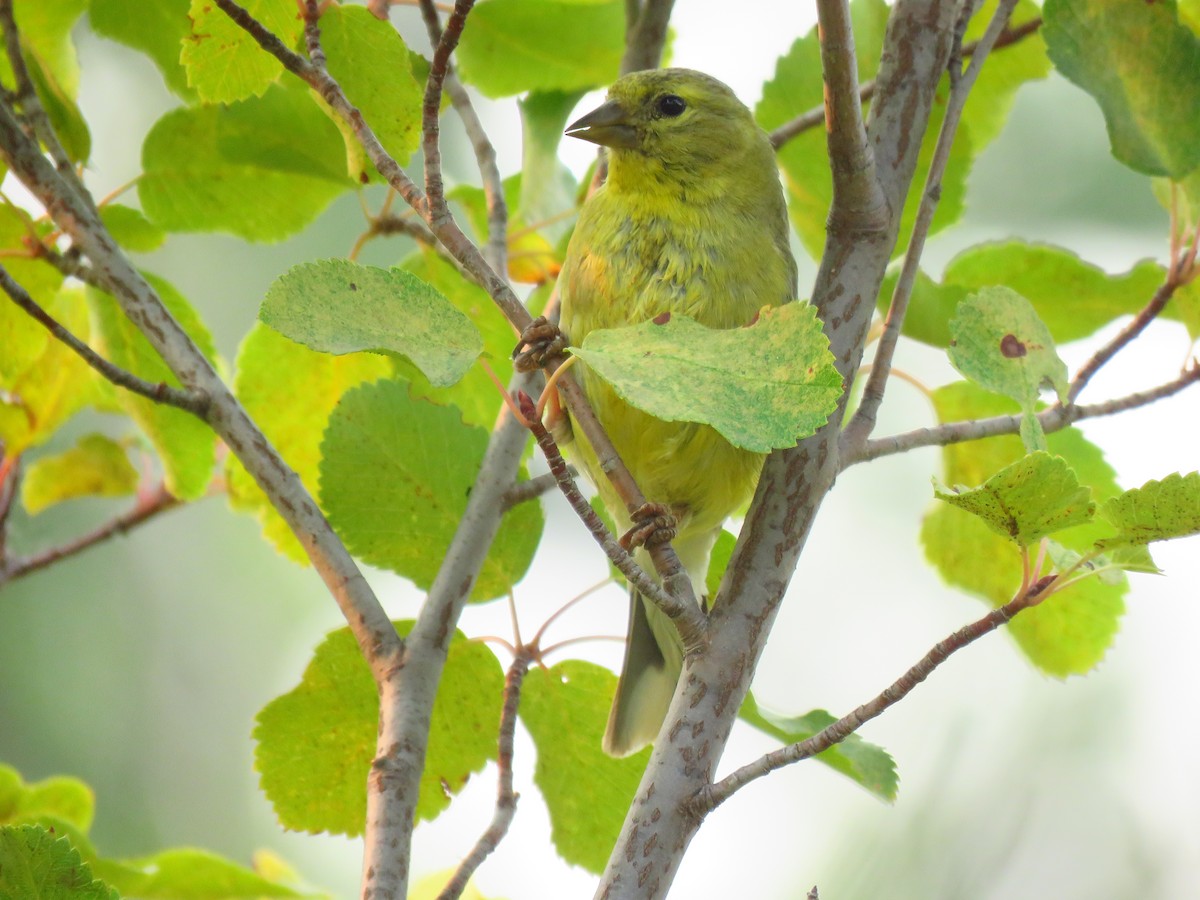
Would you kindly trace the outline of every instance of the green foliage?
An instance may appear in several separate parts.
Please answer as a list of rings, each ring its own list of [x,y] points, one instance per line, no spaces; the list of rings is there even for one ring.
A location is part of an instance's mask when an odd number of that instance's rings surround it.
[[[532,91],[569,91],[609,85],[617,77],[624,46],[624,4],[618,0],[597,0],[588,3],[575,0],[490,0],[475,7],[458,49],[459,68],[464,80],[492,98]]]
[[[99,210],[101,218],[105,226],[122,247],[130,251],[147,253],[158,249],[166,239],[166,231],[148,220],[141,211],[128,206],[113,203],[106,205]]]
[[[1043,672],[1061,677],[1088,671],[1103,657],[1116,632],[1127,586],[1123,578],[1106,582],[1089,577],[1014,619],[1007,627],[1029,659]],[[1021,561],[1018,549],[977,517],[943,503],[936,506],[925,516],[920,537],[927,559],[949,583],[1000,607],[1012,599],[1021,582]],[[1024,456],[1024,447],[1017,436],[1002,436],[964,444],[949,445],[943,449],[944,481],[953,484],[979,484]],[[1088,486],[1098,503],[1120,493],[1114,474],[1099,450],[1072,427],[1046,436],[1049,451],[1067,462],[1080,484]],[[941,387],[932,395],[940,423],[1017,413],[1017,404],[964,382]],[[1094,520],[1055,534],[1057,542],[1080,553],[1091,552],[1097,539],[1108,529]]]
[[[954,223],[962,215],[967,177],[974,158],[997,136],[1019,86],[1047,75],[1049,66],[1040,37],[1034,36],[990,58],[973,90],[971,103],[966,107],[940,188],[940,199],[930,233],[935,233]],[[779,152],[791,219],[803,245],[814,258],[819,258],[825,238],[825,221],[833,193],[823,129],[818,126],[788,141]],[[795,42],[787,54],[778,60],[774,77],[764,85],[762,99],[754,111],[762,128],[772,130],[823,104],[819,41],[815,29]],[[856,0],[851,5],[860,84],[875,77],[890,10],[884,0]],[[933,116],[925,132],[918,166],[902,218],[897,253],[906,247],[926,177],[949,89],[949,80],[944,77],[938,90]],[[978,38],[995,11],[995,0],[988,0],[975,15],[967,32],[967,40]],[[1035,5],[1025,0],[1014,11],[1012,22],[1019,25],[1039,14]]]
[[[468,318],[434,288],[406,270],[370,268],[345,259],[333,259],[294,266],[270,287],[260,310],[259,319],[283,335],[314,350],[339,355],[365,350],[395,353],[411,361],[432,384],[443,387],[457,382],[482,351],[482,339]]]
[[[25,900],[119,900],[117,891],[93,877],[90,869],[66,837],[56,837],[54,833],[36,825],[5,826],[0,826],[0,897],[21,898]]]
[[[313,102],[306,90],[290,84],[270,87],[264,94],[231,105],[176,109],[163,116],[148,133],[143,146],[142,161],[144,173],[138,183],[138,193],[147,216],[166,231],[226,231],[251,241],[277,241],[299,232],[351,185],[342,162],[344,154],[338,130]]]
[[[425,590],[432,585],[467,504],[468,496],[488,442],[484,430],[464,424],[458,411],[412,397],[404,381],[390,380],[357,387],[345,394],[332,414],[322,445],[320,469],[321,499],[332,523],[352,553],[371,564],[397,572]],[[472,600],[484,601],[505,595],[526,572],[541,536],[543,517],[538,503],[522,503],[509,510],[501,520],[498,533],[471,592]]]
[[[283,826],[302,831],[360,835],[365,825],[367,775],[376,752],[379,700],[374,681],[349,628],[331,632],[315,651],[298,685],[265,706],[257,716],[255,757],[263,788]],[[483,645],[454,632],[434,707],[427,755],[415,811],[418,820],[432,819],[448,807],[451,797],[497,753],[497,733],[504,678],[495,656]],[[410,631],[412,622],[395,623],[402,637]]]
[[[376,18],[366,8],[332,5],[321,16],[322,45],[327,55],[329,72],[339,82],[350,101],[366,119],[385,150],[404,166],[419,144],[420,134],[422,88],[412,76],[410,54],[398,32],[389,24]],[[378,178],[356,137],[335,120],[345,139],[349,176],[363,184],[370,178]],[[386,72],[388,77],[380,78],[379,72]],[[363,60],[370,60],[369,67],[362,64]]]
[[[1064,248],[1014,241],[981,244],[963,251],[947,264],[940,283],[919,272],[903,327],[903,335],[937,347],[948,347],[951,339],[949,324],[963,298],[988,286],[1006,286],[1026,298],[1060,344],[1088,336],[1121,315],[1135,313],[1145,305],[1166,276],[1163,267],[1145,260],[1123,275],[1110,275]],[[888,274],[880,291],[880,310],[887,309],[898,277],[898,270]],[[1179,314],[1168,308],[1167,316]]]
[[[1039,451],[1023,457],[998,472],[976,488],[957,486],[947,489],[935,486],[935,497],[980,518],[992,531],[1024,548],[1048,535],[1092,520],[1096,508],[1088,488],[1080,484],[1064,459]]]
[[[816,759],[850,778],[870,792],[887,801],[895,801],[898,791],[899,779],[893,758],[882,748],[868,742],[855,734],[817,755]],[[814,710],[802,716],[785,717],[760,708],[752,694],[748,694],[738,714],[740,719],[786,744],[798,743],[814,736],[838,720],[825,710]]]
[[[22,502],[27,511],[32,515],[65,500],[86,496],[123,496],[133,494],[138,485],[138,473],[131,463],[125,449],[118,443],[100,434],[89,434],[80,438],[75,447],[58,454],[42,457],[33,462],[25,473],[22,484]]]
[[[187,74],[180,61],[182,44],[191,34],[191,23],[188,17],[190,0],[157,0],[151,4],[140,0],[91,0],[89,7],[89,20],[96,33],[126,45],[147,55],[159,69],[168,88],[182,99],[189,100],[196,98],[196,92],[188,83]]]
[[[597,874],[602,871],[649,757],[649,749],[629,757],[618,759],[607,756],[601,751],[601,741],[616,685],[616,677],[606,669],[580,660],[569,660],[548,669],[532,668],[525,679],[519,716],[536,745],[537,757],[534,779],[548,807],[551,821],[551,837],[561,858]]]
[[[259,323],[254,326],[243,341],[236,360],[235,395],[292,469],[296,471],[312,494],[316,495],[321,439],[332,411],[343,394],[357,384],[391,375],[392,366],[386,357],[362,352],[337,357],[309,350]],[[264,535],[283,553],[295,561],[306,564],[308,558],[287,525],[235,456],[229,455],[226,470],[229,499],[234,509],[256,515],[263,527]]]
[[[188,16],[192,24],[191,32],[183,41],[180,59],[186,70],[188,84],[204,103],[228,103],[262,95],[283,73],[282,65],[273,57],[263,52],[257,42],[210,0],[192,0]],[[249,14],[282,39],[285,45],[293,45],[303,29],[295,5],[287,0],[249,0],[241,4]]]
[[[208,425],[187,412],[126,391],[119,391],[116,396],[122,407],[152,442],[161,457],[166,488],[179,499],[194,500],[204,495],[215,466],[215,438]],[[87,294],[92,317],[92,328],[98,345],[109,361],[147,381],[178,386],[179,382],[139,329],[123,313],[113,298],[90,287]],[[211,362],[215,362],[215,350],[211,335],[187,300],[168,283],[157,277],[146,275],[172,315]]]
[[[824,425],[839,399],[843,387],[813,307],[803,302],[763,309],[754,322],[740,329],[709,329],[681,315],[617,329],[597,329],[589,333],[582,346],[571,351],[588,363],[591,370],[611,384],[625,401],[663,420],[699,422],[713,427],[736,447],[759,452],[791,446]],[[744,361],[751,358],[756,362],[751,369]]]
[[[1126,165],[1145,174],[1183,178],[1200,163],[1200,66],[1200,36],[1179,21],[1175,0],[1147,3],[1129,3],[1122,0],[1046,0],[1044,33],[1050,56],[1061,73],[1092,95],[1103,110],[1114,157]]]
[[[1138,489],[1128,491],[1107,501],[1101,510],[1103,517],[1117,529],[1117,535],[1100,541],[1103,547],[1118,547],[1122,545],[1142,545],[1153,542],[1179,538],[1200,533],[1200,473],[1194,472],[1185,476],[1175,473],[1160,481],[1150,481]]]
[[[18,772],[10,766],[0,764],[0,825],[13,825],[53,821],[64,822],[81,832],[86,832],[91,826],[94,815],[94,796],[90,788],[80,780],[63,776],[53,777],[31,784],[25,783]]]
[[[950,324],[952,339],[948,354],[950,361],[960,373],[981,386],[1017,400],[1022,409],[1021,436],[1030,449],[1045,449],[1045,436],[1035,414],[1040,391],[1045,386],[1053,387],[1060,400],[1066,401],[1068,378],[1065,363],[1058,357],[1051,334],[1027,300],[1007,287],[984,288],[958,305],[955,319]]]

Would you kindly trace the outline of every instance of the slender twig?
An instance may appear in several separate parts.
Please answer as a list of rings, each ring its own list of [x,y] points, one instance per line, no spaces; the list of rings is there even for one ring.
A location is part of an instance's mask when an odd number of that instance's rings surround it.
[[[610,560],[634,586],[676,624],[686,648],[690,649],[701,645],[704,640],[707,626],[705,617],[696,603],[683,600],[667,592],[649,576],[609,530],[579,490],[553,438],[537,417],[535,405],[527,395],[520,395],[518,403],[557,483],[571,506]]]
[[[0,568],[0,584],[5,584],[40,570],[102,542],[114,536],[123,534],[161,513],[179,506],[181,502],[160,485],[152,492],[140,498],[132,509],[95,529],[63,545],[29,556],[6,561]]]
[[[422,144],[425,174],[426,214],[434,233],[438,231],[437,223],[449,217],[444,194],[444,186],[441,165],[440,134],[440,108],[444,81],[449,73],[450,57],[458,43],[474,0],[456,0],[454,12],[449,16],[435,46],[425,90],[422,111]]]
[[[821,125],[825,119],[824,106],[819,106],[811,109],[771,131],[770,138],[772,145],[777,149],[804,132]],[[1037,31],[1042,26],[1042,17],[1037,17],[1017,26],[1007,28],[996,41],[992,49],[997,50],[1019,42]],[[861,84],[859,93],[860,101],[865,103],[873,97],[876,82],[872,79]],[[964,57],[973,55],[980,42],[976,41],[966,44],[961,51]]]
[[[519,482],[506,493],[503,501],[505,510],[537,498],[550,491],[554,490],[558,483],[554,473],[542,473],[544,474]],[[569,473],[576,478],[578,474],[573,468],[569,467]]]
[[[490,266],[497,272],[504,272],[506,268],[508,213],[495,149],[482,124],[467,91],[458,80],[452,67],[448,67],[443,87],[464,128],[476,159],[487,203],[487,241],[484,252]],[[435,49],[441,42],[443,34],[438,14],[438,5],[428,0],[418,0],[432,45]]]
[[[877,717],[904,698],[953,654],[1012,620],[1016,615],[1044,599],[1041,581],[1023,588],[1013,600],[953,633],[938,643],[919,661],[878,695],[808,739],[789,745],[767,754],[697,792],[692,804],[694,814],[702,816],[710,812],[747,784],[780,768],[816,755],[845,740],[867,722]]]
[[[498,778],[497,797],[492,822],[459,865],[451,879],[438,895],[438,900],[454,900],[462,895],[470,878],[482,863],[497,847],[506,834],[514,817],[519,796],[513,789],[513,774],[514,738],[522,684],[534,656],[530,648],[522,647],[509,668],[506,677],[499,731],[497,763]]]
[[[947,423],[868,441],[861,449],[842,460],[845,466],[928,446],[943,446],[1002,435],[1019,434],[1022,418],[1019,414]],[[1116,414],[1150,404],[1175,394],[1200,381],[1200,364],[1194,363],[1178,377],[1156,387],[1092,405],[1053,406],[1038,413],[1037,418],[1046,434],[1053,433],[1081,420]]]
[[[1100,368],[1146,329],[1148,325],[1157,318],[1173,295],[1178,285],[1173,273],[1169,273],[1167,280],[1156,290],[1152,298],[1130,323],[1102,347],[1079,369],[1071,383],[1068,392],[1068,402],[1073,402]]]
[[[4,267],[0,265],[0,288],[20,307],[43,326],[58,340],[78,355],[92,368],[111,383],[154,401],[180,408],[203,419],[208,411],[209,398],[195,391],[176,388],[162,382],[151,383],[117,366],[99,355],[49,314],[15,281]]]
[[[5,456],[3,442],[0,442],[0,573],[7,570],[7,552],[8,520],[15,502],[17,490],[21,475],[21,461],[19,456]],[[5,579],[0,576],[0,584]]]
[[[948,163],[965,104],[990,50],[1002,31],[1017,0],[1001,0],[987,29],[965,71],[960,70],[961,54],[952,51],[950,66],[951,89],[908,245],[867,381],[858,408],[840,437],[843,455],[865,442],[876,424],[877,413],[884,397],[894,355],[931,224],[941,196],[942,178]],[[967,3],[962,10],[955,46],[961,49],[961,36],[976,4]]]

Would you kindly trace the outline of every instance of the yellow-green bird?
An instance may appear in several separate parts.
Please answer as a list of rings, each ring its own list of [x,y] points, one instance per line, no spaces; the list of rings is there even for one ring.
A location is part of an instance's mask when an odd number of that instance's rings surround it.
[[[666,312],[689,317],[708,327],[726,329],[749,324],[763,306],[783,304],[796,296],[796,266],[790,251],[786,212],[773,149],[749,111],[723,82],[686,68],[636,72],[613,83],[604,104],[568,127],[566,134],[608,147],[608,181],[583,205],[560,276],[561,326],[573,345],[580,346],[590,331],[642,322]],[[647,499],[670,507],[679,525],[673,544],[700,597],[703,593],[709,555],[723,522],[750,498],[761,467],[762,456],[733,447],[707,425],[659,420],[624,403],[611,388],[583,367],[582,383],[594,410]],[[634,591],[623,669],[603,743],[608,754],[627,755],[656,739],[682,670],[682,644],[671,621]],[[570,456],[586,470],[622,529],[631,525],[584,436],[577,433]],[[639,551],[639,561],[652,573],[646,553]]]

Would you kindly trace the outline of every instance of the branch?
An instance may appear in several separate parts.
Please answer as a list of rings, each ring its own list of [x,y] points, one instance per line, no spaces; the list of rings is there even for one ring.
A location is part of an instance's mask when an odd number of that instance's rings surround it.
[[[693,599],[684,599],[669,593],[649,576],[609,530],[579,490],[553,438],[540,420],[532,400],[526,395],[520,395],[518,399],[522,415],[545,457],[552,475],[569,503],[609,559],[637,590],[652,602],[674,622],[688,652],[702,646],[706,639],[707,621],[698,604]]]
[[[621,75],[641,70],[657,68],[660,64],[670,18],[675,0],[644,0],[640,7],[635,3],[626,5],[626,45],[620,68]]]
[[[869,441],[859,450],[843,460],[843,467],[927,446],[942,446],[1002,435],[1019,434],[1021,416],[1011,415],[949,423]],[[1116,414],[1143,406],[1173,395],[1200,381],[1200,363],[1195,362],[1178,377],[1157,387],[1091,405],[1053,406],[1037,414],[1037,418],[1047,434],[1060,430],[1080,420]]]
[[[554,472],[549,472],[517,483],[505,494],[504,501],[505,510],[537,498],[559,486],[559,482]],[[568,472],[571,478],[575,478],[578,474],[576,470],[568,465]]]
[[[941,195],[941,183],[966,102],[990,49],[1001,34],[1017,0],[1001,0],[965,72],[960,72],[957,56],[953,51],[950,72],[951,88],[942,125],[935,147],[907,249],[869,375],[858,408],[841,436],[841,451],[845,452],[864,443],[875,426],[877,412],[883,400],[894,355],[928,235]],[[974,5],[969,3],[963,7],[955,40],[959,44]]]
[[[181,502],[160,485],[152,493],[140,498],[132,509],[95,529],[63,545],[30,556],[4,561],[0,568],[0,585],[13,581],[49,566],[117,535],[121,535],[161,513],[179,506]]]
[[[514,792],[512,764],[514,752],[514,738],[522,684],[534,656],[529,647],[522,647],[507,672],[499,731],[497,763],[498,775],[497,799],[492,822],[460,865],[452,878],[438,896],[438,900],[454,900],[462,895],[470,878],[480,865],[497,847],[506,834],[515,815],[519,795]]]
[[[92,368],[111,383],[151,400],[185,410],[204,420],[209,402],[207,396],[191,391],[178,389],[161,382],[156,384],[147,381],[115,365],[102,357],[63,326],[48,313],[15,281],[4,267],[0,265],[0,288],[20,307],[41,324],[58,340],[77,354]]]
[[[953,654],[1005,624],[1023,610],[1035,605],[1040,601],[1045,585],[1039,582],[1008,603],[953,633],[933,647],[923,658],[880,694],[806,740],[778,749],[739,769],[717,782],[698,791],[692,802],[692,813],[697,816],[706,815],[747,784],[780,768],[811,757],[843,741],[867,722],[877,717],[904,698]]]
[[[789,141],[806,131],[821,125],[825,121],[824,106],[818,106],[802,114],[771,131],[769,136],[773,146],[778,150]],[[1040,15],[1018,26],[1006,27],[991,49],[996,50],[1016,44],[1037,31],[1044,24]],[[873,97],[875,89],[875,79],[862,83],[859,93],[860,102],[866,103]],[[972,56],[981,42],[975,41],[964,46],[962,52],[964,56]]]
[[[1171,272],[1146,306],[1135,316],[1133,320],[1090,358],[1080,369],[1071,383],[1068,392],[1068,402],[1073,402],[1100,368],[1139,335],[1163,310],[1178,286],[1174,272]]]

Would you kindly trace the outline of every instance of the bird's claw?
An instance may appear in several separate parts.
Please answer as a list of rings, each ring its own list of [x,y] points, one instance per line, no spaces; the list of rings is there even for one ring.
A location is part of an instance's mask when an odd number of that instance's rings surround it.
[[[558,326],[551,323],[543,316],[538,316],[522,331],[519,341],[512,354],[515,368],[521,372],[529,372],[544,367],[549,359],[562,354],[569,344],[567,337]]]
[[[632,514],[633,525],[618,541],[627,552],[638,546],[650,548],[664,544],[673,539],[677,533],[677,519],[666,505],[658,503],[646,503]]]

